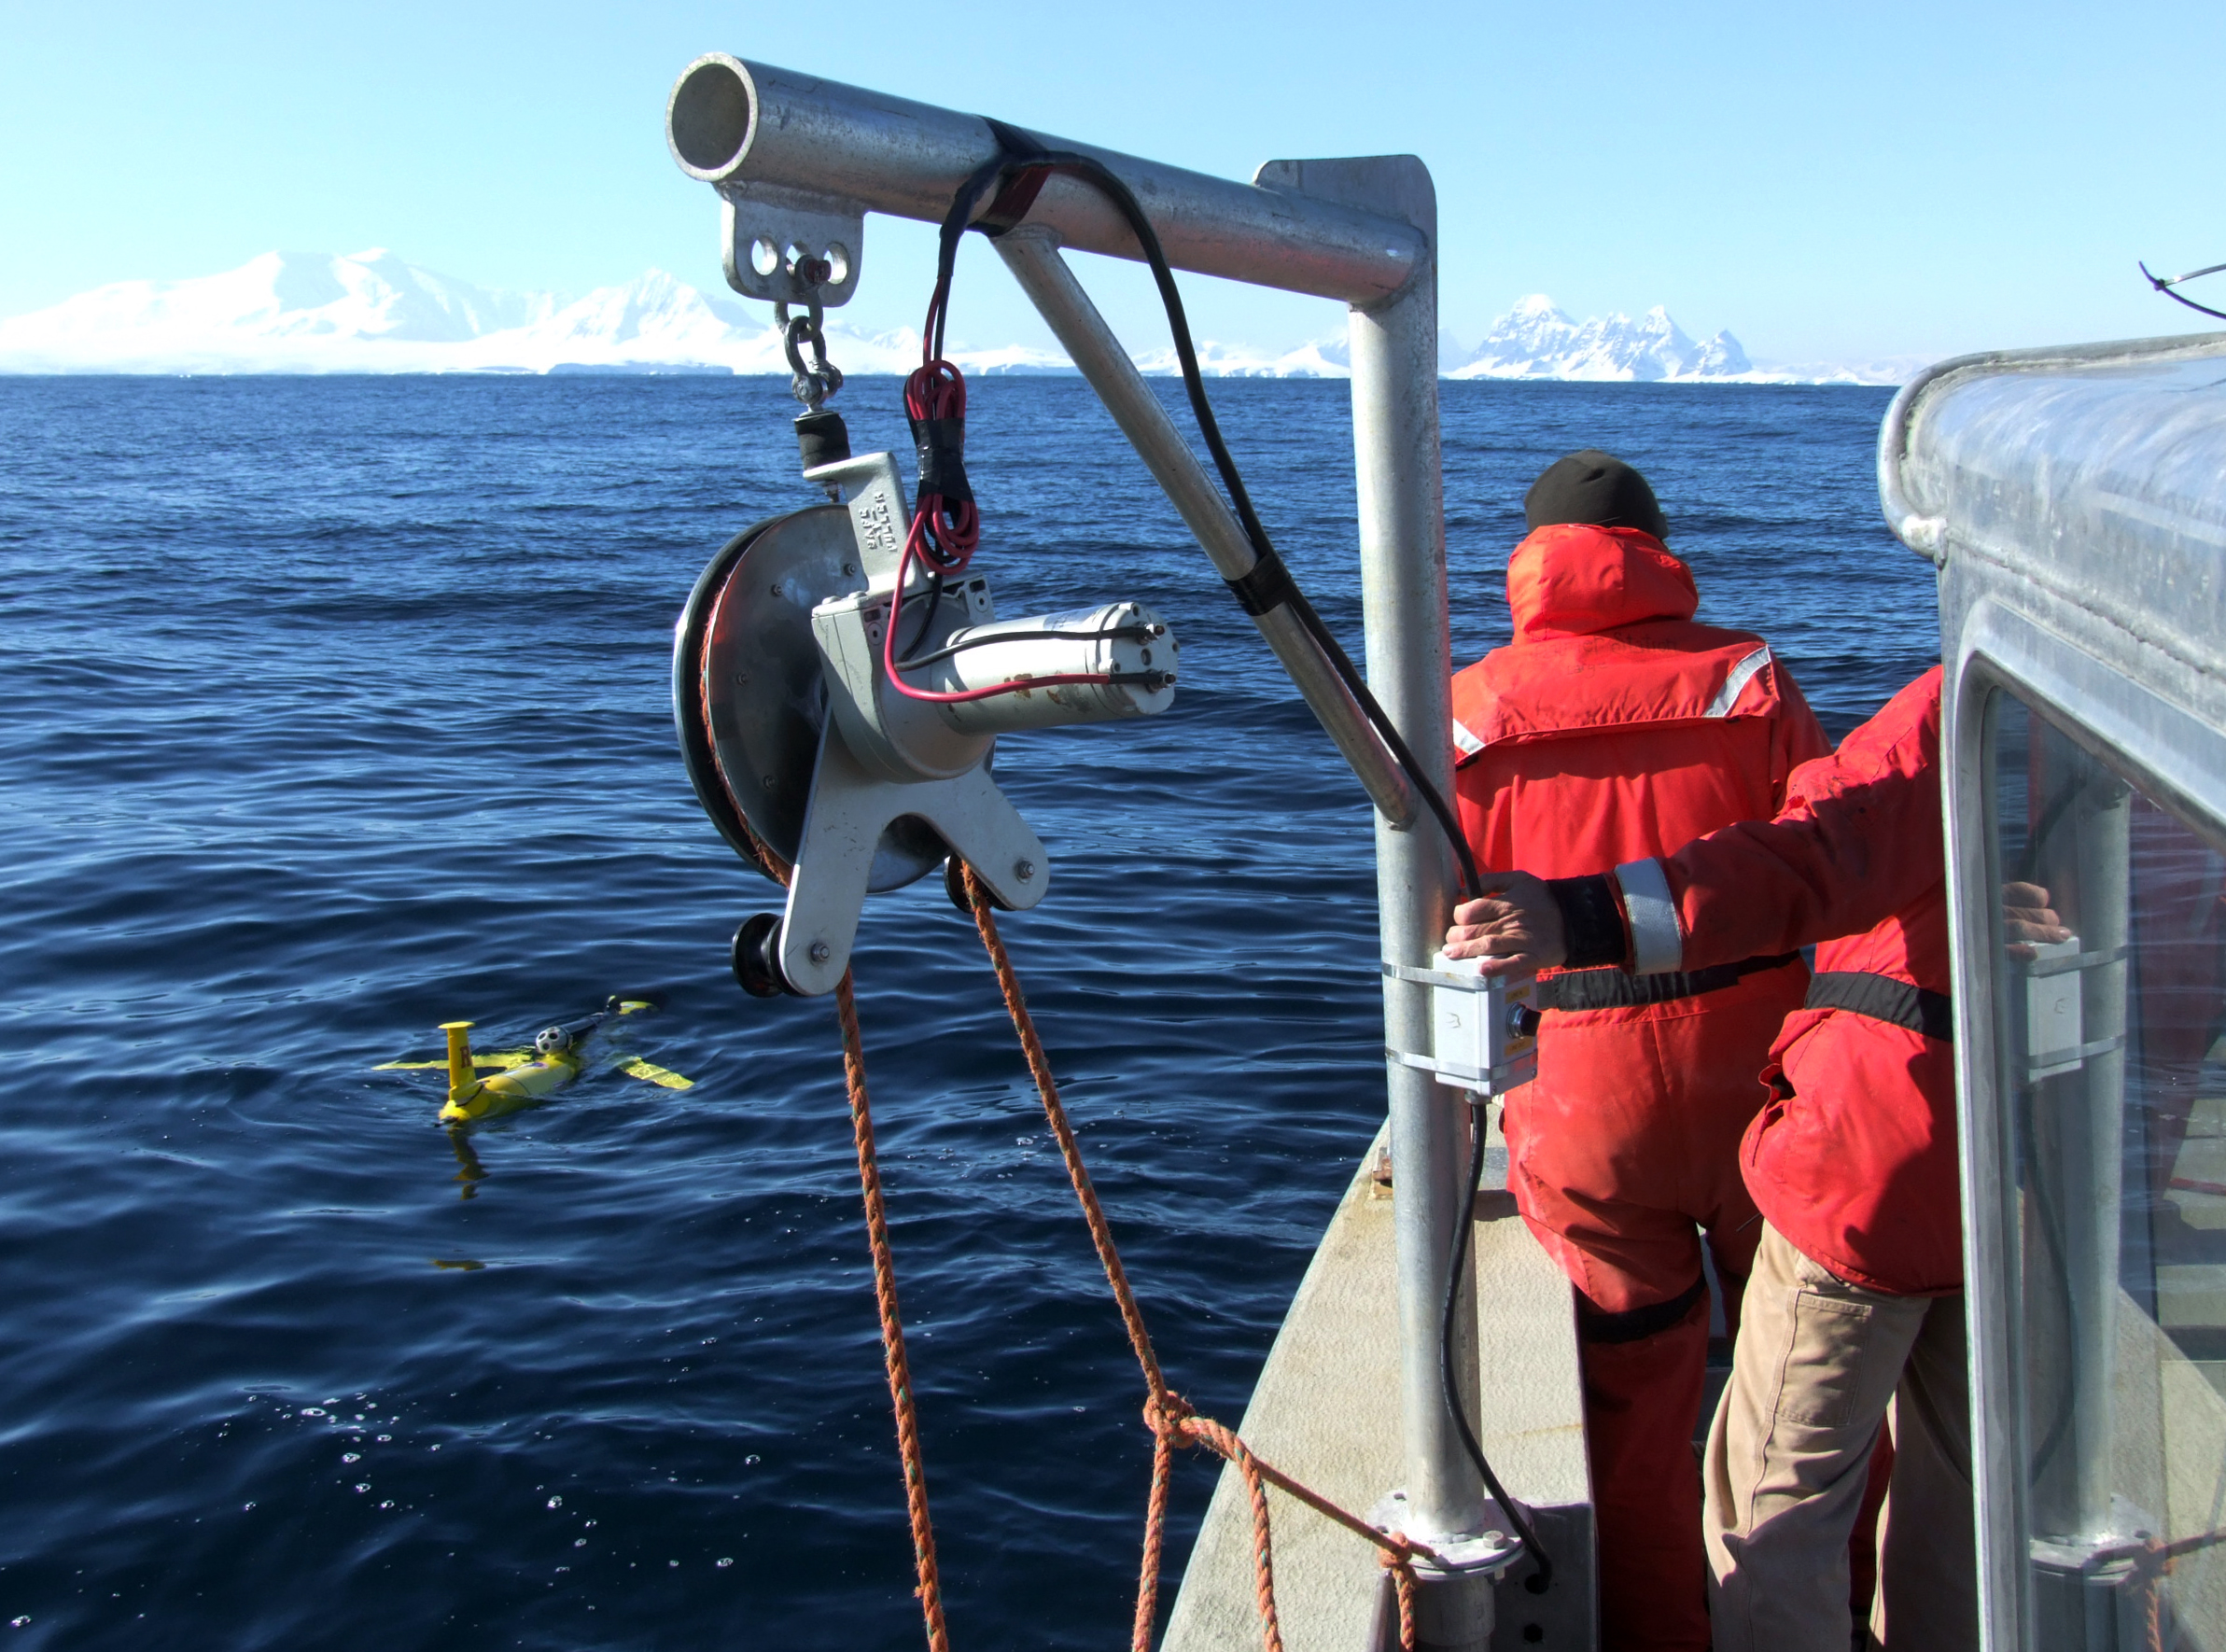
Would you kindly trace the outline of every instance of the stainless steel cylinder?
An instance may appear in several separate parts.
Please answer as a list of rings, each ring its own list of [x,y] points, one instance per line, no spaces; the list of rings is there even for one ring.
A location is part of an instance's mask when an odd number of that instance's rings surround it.
[[[989,735],[1133,718],[1163,711],[1174,699],[1178,645],[1172,633],[1145,604],[1127,602],[1066,613],[980,624],[951,632],[943,647],[959,651],[924,670],[907,676],[917,686],[945,693],[1022,683],[1020,689],[977,700],[943,704],[937,709],[949,725],[964,734]],[[1031,680],[1073,675],[1117,676],[1129,680],[1026,687]]]

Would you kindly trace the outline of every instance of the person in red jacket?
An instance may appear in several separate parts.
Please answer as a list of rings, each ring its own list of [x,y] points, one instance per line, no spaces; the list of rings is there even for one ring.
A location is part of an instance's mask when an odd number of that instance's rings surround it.
[[[1523,874],[1491,877],[1493,895],[1458,907],[1448,953],[1486,959],[1491,974],[1555,967],[1696,968],[1765,950],[1819,944],[1806,1005],[1785,1022],[1764,1077],[1772,1098],[1747,1127],[1740,1151],[1745,1183],[1764,1220],[1728,1386],[1710,1432],[1704,1475],[1713,1625],[1716,1652],[1839,1652],[1851,1642],[1846,1551],[1880,1427],[1889,1426],[1894,1451],[1870,1633],[1892,1652],[1977,1645],[1976,1584],[1939,750],[1940,671],[1936,667],[1904,690],[1830,756],[1799,768],[1778,817],[1720,829],[1668,856],[1631,861],[1606,875],[1542,881]],[[2064,939],[2042,889],[2009,885],[2009,933],[2020,942]]]
[[[1530,1227],[1575,1285],[1605,1652],[1706,1652],[1709,1644],[1701,1498],[1690,1449],[1703,1392],[1709,1314],[1700,1234],[1704,1229],[1731,1321],[1760,1229],[1737,1166],[1740,1136],[1766,1097],[1756,1078],[1781,1022],[1800,1005],[1809,973],[1792,947],[1768,947],[1701,969],[1635,977],[1613,968],[1562,973],[1541,982],[1538,1078],[1509,1098],[1503,1116],[1514,1197]],[[1607,455],[1589,449],[1547,468],[1524,500],[1530,531],[1507,565],[1514,638],[1452,680],[1457,804],[1479,865],[1527,867],[1552,877],[1603,873],[1736,821],[1776,814],[1794,767],[1829,749],[1797,685],[1759,636],[1697,623],[1693,573],[1665,547],[1663,513],[1643,475]]]

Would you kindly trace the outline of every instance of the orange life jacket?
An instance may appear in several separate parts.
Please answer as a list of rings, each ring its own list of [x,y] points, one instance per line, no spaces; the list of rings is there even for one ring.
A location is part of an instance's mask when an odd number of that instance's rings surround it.
[[[1507,577],[1515,639],[1452,679],[1457,805],[1480,867],[1557,877],[1603,873],[1623,862],[1664,854],[1733,821],[1774,816],[1793,767],[1830,749],[1797,685],[1759,636],[1694,623],[1697,592],[1690,569],[1653,537],[1636,529],[1559,524],[1532,532],[1511,556]]]

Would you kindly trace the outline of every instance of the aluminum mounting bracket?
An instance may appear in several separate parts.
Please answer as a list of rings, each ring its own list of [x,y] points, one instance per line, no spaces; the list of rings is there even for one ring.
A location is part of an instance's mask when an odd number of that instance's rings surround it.
[[[722,202],[722,260],[728,285],[744,297],[792,304],[834,307],[846,303],[856,290],[861,262],[864,208],[837,198],[778,186],[728,182],[716,186]],[[807,259],[827,265],[825,280],[807,281],[800,266]]]
[[[952,779],[899,784],[875,777],[852,755],[831,718],[824,730],[801,847],[790,887],[780,942],[779,965],[790,985],[807,997],[832,991],[848,966],[876,847],[887,826],[903,816],[916,817],[934,830],[1009,909],[1025,910],[1040,903],[1049,885],[1049,853],[992,779],[986,763]]]

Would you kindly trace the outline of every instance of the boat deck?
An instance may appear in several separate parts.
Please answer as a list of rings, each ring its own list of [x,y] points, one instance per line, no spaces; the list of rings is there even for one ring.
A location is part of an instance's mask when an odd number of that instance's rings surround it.
[[[1537,1596],[1520,1585],[1530,1567],[1519,1562],[1497,1591],[1498,1645],[1589,1649],[1595,1643],[1592,1530],[1571,1288],[1516,1216],[1497,1137],[1477,1211],[1475,1259],[1479,1290],[1480,1440],[1504,1485],[1531,1508],[1558,1569],[1553,1589]],[[1402,1479],[1393,1222],[1385,1133],[1379,1132],[1341,1200],[1263,1368],[1240,1431],[1259,1456],[1353,1511],[1364,1513]],[[1397,1645],[1395,1617],[1375,1550],[1270,1487],[1276,1594],[1288,1652],[1351,1652]],[[1225,1468],[1186,1571],[1163,1644],[1165,1652],[1232,1652],[1260,1645],[1248,1503],[1240,1477]]]

